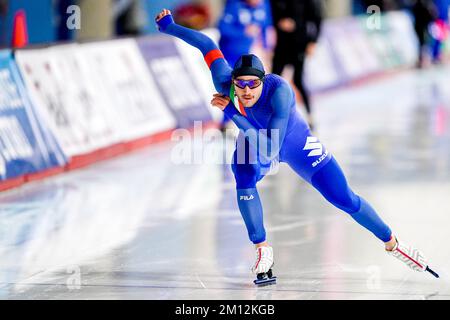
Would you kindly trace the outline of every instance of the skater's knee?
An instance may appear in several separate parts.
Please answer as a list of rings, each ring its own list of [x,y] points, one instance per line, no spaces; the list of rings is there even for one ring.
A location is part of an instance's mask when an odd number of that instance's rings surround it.
[[[339,194],[327,199],[335,206],[349,214],[353,214],[359,211],[360,209],[360,200],[359,196],[354,193],[349,189],[347,191],[343,191]]]
[[[361,201],[359,196],[350,191],[349,194],[345,197],[340,205],[342,206],[342,210],[343,210],[351,215],[359,211],[361,206]]]

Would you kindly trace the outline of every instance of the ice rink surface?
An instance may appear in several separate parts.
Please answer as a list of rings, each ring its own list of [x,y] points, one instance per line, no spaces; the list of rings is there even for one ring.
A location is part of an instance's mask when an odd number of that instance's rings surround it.
[[[276,285],[260,288],[254,286],[250,268],[254,260],[254,250],[248,239],[236,202],[234,182],[229,166],[212,163],[176,164],[177,141],[168,141],[125,156],[100,163],[0,194],[0,299],[311,299],[450,299],[450,101],[450,69],[441,67],[420,71],[403,71],[360,85],[333,91],[314,98],[317,135],[341,165],[353,190],[371,203],[400,239],[421,249],[442,278],[436,279],[427,273],[416,273],[385,253],[383,244],[344,213],[327,203],[321,195],[283,164],[277,175],[268,176],[258,185],[265,212],[265,222],[269,240],[274,248]],[[232,149],[225,150],[219,139],[203,144],[198,136],[192,145],[208,159],[221,154],[229,160]]]

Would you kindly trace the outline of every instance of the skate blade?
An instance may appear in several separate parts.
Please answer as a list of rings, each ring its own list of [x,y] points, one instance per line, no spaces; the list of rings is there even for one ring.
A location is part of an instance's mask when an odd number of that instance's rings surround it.
[[[259,287],[269,285],[276,284],[276,277],[271,277],[273,278],[261,279],[260,280],[258,279],[254,280],[254,284],[258,286]]]
[[[427,271],[433,275],[434,277],[439,278],[439,275],[434,271],[427,266],[426,271]]]

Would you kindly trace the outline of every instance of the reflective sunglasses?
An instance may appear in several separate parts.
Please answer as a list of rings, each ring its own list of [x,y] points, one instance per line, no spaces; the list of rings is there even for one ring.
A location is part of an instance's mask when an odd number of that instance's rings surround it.
[[[238,88],[243,89],[247,86],[251,89],[254,89],[258,87],[262,84],[263,80],[259,79],[248,80],[244,80],[234,79],[233,82]]]

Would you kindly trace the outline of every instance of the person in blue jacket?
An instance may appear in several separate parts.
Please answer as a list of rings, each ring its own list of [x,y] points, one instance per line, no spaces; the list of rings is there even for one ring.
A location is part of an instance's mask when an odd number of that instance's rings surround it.
[[[261,41],[263,48],[268,50],[268,30],[272,25],[272,20],[270,6],[268,0],[227,0],[223,14],[218,24],[218,28],[220,32],[219,47],[229,65],[234,65],[239,58],[244,54],[250,53],[252,47],[257,41]],[[221,128],[223,131],[230,120],[225,114],[221,123]]]
[[[272,21],[270,7],[267,0],[227,0],[224,11],[218,25],[220,33],[219,47],[223,54],[229,65],[234,65],[239,57],[244,54],[250,53],[252,47],[256,41],[261,40],[264,48],[268,48],[267,30],[272,26]]]
[[[442,44],[446,39],[448,35],[449,21],[450,0],[433,0],[435,5],[436,13],[437,17],[433,25],[434,27],[434,34],[432,46],[432,58],[433,62],[440,62],[442,49]]]
[[[315,188],[333,205],[346,212],[358,223],[371,232],[384,243],[386,251],[416,271],[430,271],[422,253],[398,241],[390,229],[366,200],[352,191],[338,163],[317,137],[312,134],[307,124],[295,107],[295,94],[290,85],[280,76],[266,73],[263,65],[256,55],[248,54],[242,55],[231,69],[222,53],[210,38],[199,32],[180,26],[175,23],[169,10],[164,9],[155,19],[160,31],[179,38],[200,50],[211,72],[214,85],[218,93],[214,94],[211,104],[220,109],[236,124],[240,131],[232,161],[232,169],[236,182],[237,202],[251,242],[256,246],[256,260],[252,268],[253,272],[260,278],[271,278],[274,261],[273,250],[267,241],[263,220],[263,209],[256,185],[270,170],[277,162],[285,162],[301,177]]]

